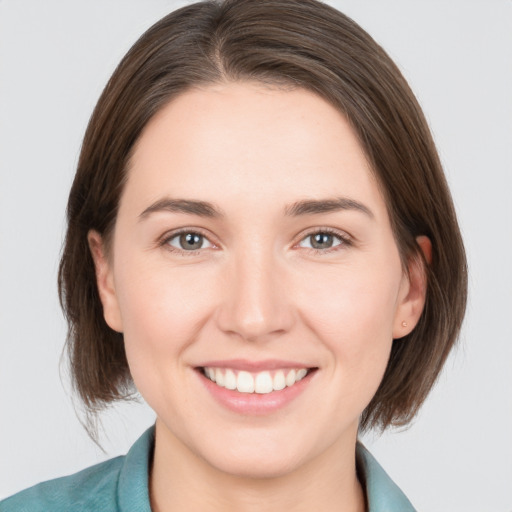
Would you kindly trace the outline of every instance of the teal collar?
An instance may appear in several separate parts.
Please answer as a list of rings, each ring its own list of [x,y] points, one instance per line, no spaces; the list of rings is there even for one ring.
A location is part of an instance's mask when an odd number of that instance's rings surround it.
[[[131,448],[125,457],[119,476],[117,494],[118,506],[119,512],[151,512],[149,493],[149,473],[152,462],[154,448],[155,432],[155,427],[152,426],[139,438]]]
[[[366,494],[368,506],[368,512],[415,512],[415,510],[410,502],[401,490],[391,479],[370,452],[358,441],[356,451],[356,457],[358,473],[366,490]]]

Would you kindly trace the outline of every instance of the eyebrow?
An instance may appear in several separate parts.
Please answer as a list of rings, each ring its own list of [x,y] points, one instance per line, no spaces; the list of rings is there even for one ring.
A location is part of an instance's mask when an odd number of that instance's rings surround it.
[[[164,211],[197,215],[201,217],[215,218],[224,216],[221,210],[216,207],[211,203],[203,201],[184,199],[177,199],[165,198],[155,202],[147,208],[139,215],[139,219],[141,220],[156,212]]]
[[[301,200],[285,207],[285,215],[294,217],[335,212],[337,211],[350,210],[360,211],[373,219],[374,215],[368,207],[357,201],[349,198],[339,197],[338,198],[314,200]],[[177,199],[165,198],[155,202],[147,208],[139,215],[139,219],[142,220],[151,214],[156,212],[165,211],[173,213],[182,213],[195,215],[208,218],[219,218],[224,217],[223,211],[212,203],[205,201],[186,199]]]
[[[375,214],[365,205],[355,200],[344,197],[337,197],[339,198],[315,200],[304,200],[293,203],[285,208],[285,214],[289,216],[296,216],[327,213],[346,210],[355,210],[363,213],[373,219]]]

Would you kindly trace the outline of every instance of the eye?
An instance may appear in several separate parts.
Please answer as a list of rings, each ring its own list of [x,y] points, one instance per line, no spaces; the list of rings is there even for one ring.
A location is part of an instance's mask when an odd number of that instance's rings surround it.
[[[184,251],[196,251],[207,248],[213,247],[213,244],[203,235],[199,233],[191,231],[187,231],[174,234],[165,240],[165,243],[174,249]]]
[[[350,241],[345,237],[340,234],[325,230],[321,230],[309,234],[299,242],[298,246],[319,251],[326,252],[330,249],[333,249],[341,245],[349,245]]]

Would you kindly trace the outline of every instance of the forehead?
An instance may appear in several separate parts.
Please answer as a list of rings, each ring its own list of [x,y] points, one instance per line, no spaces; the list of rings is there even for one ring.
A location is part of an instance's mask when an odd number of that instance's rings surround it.
[[[195,199],[213,200],[242,194],[265,201],[279,202],[307,197],[348,196],[365,196],[366,200],[382,203],[379,191],[362,148],[353,130],[343,115],[318,95],[303,89],[284,90],[253,83],[244,82],[211,85],[203,88],[194,88],[176,97],[158,112],[145,128],[138,141],[130,163],[127,188],[136,191],[142,201],[155,201],[155,194],[165,193],[175,196],[189,196],[194,193]]]

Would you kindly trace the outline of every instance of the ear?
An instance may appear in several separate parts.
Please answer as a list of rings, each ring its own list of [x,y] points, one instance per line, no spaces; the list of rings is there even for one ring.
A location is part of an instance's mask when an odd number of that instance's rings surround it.
[[[94,262],[95,268],[97,286],[101,302],[102,302],[104,318],[109,327],[118,332],[123,332],[121,315],[115,288],[112,267],[105,250],[105,245],[101,236],[97,231],[90,230],[87,237],[90,251]]]
[[[416,238],[416,242],[422,251],[424,258],[418,256],[412,257],[408,263],[409,276],[404,275],[402,287],[393,327],[393,339],[401,338],[409,334],[414,328],[419,320],[425,304],[427,289],[427,271],[426,264],[430,264],[432,259],[432,245],[430,239],[425,236],[420,236]]]

